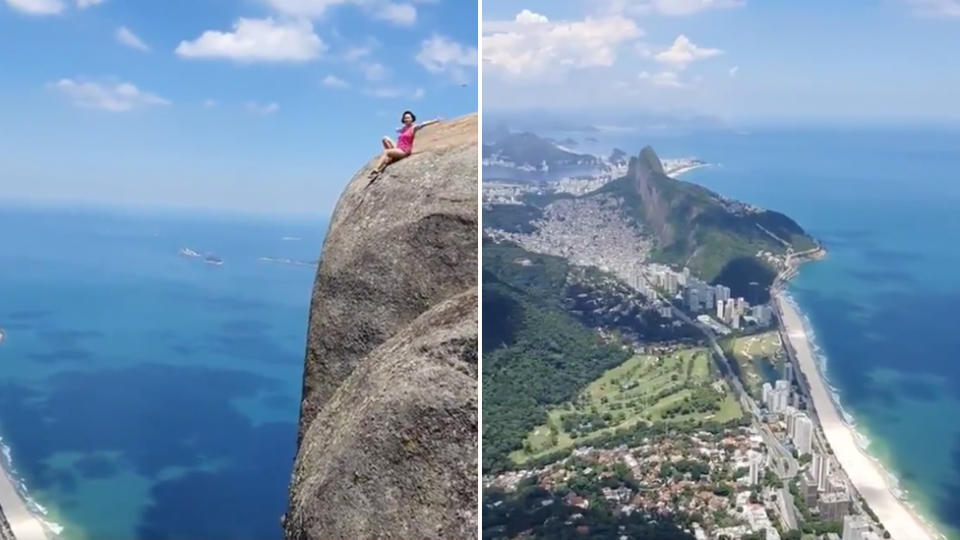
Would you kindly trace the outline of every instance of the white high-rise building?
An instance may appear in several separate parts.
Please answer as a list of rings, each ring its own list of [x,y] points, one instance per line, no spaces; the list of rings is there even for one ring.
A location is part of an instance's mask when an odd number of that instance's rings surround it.
[[[721,285],[715,285],[715,291],[716,297],[718,301],[724,301],[724,302],[730,298],[731,291],[728,287]]]
[[[863,515],[846,515],[843,519],[843,533],[842,540],[866,540],[870,537],[864,535],[870,532],[870,524]]]
[[[764,403],[771,412],[780,414],[784,412],[789,404],[790,393],[790,384],[784,380],[777,380],[772,388],[768,391],[769,383],[765,383],[764,388]]]
[[[762,402],[769,407],[771,400],[771,396],[773,392],[773,387],[769,382],[765,382],[762,386]]]
[[[751,310],[751,314],[760,326],[765,327],[771,323],[772,313],[772,308],[767,305],[759,305],[753,307]]]
[[[772,408],[772,412],[777,413],[782,413],[786,408],[789,404],[789,390],[775,389],[774,392],[774,400]]]
[[[793,364],[788,360],[784,360],[784,378],[788,383],[792,383],[794,379],[794,368]]]
[[[719,299],[716,302],[716,315],[717,319],[721,321],[725,321],[724,314],[724,301]]]
[[[687,302],[689,309],[693,312],[700,312],[700,300],[697,288],[691,288],[687,290]]]
[[[792,406],[788,405],[784,411],[784,420],[787,428],[787,432],[788,436],[792,439],[794,434],[795,422],[796,416],[800,413],[797,409]]]
[[[744,314],[749,306],[748,302],[742,297],[738,297],[736,300],[736,312],[741,315]]]
[[[810,477],[816,481],[818,491],[826,491],[829,486],[830,468],[830,462],[827,455],[818,453],[814,453],[809,472]]]
[[[678,281],[677,274],[671,271],[667,271],[666,278],[666,289],[669,294],[673,295],[677,293],[678,287]]]
[[[725,300],[724,317],[724,321],[728,323],[732,323],[735,310],[735,300],[730,298]]]
[[[740,315],[739,313],[735,311],[732,315],[730,322],[730,326],[734,329],[739,329],[741,326]]]
[[[813,422],[806,413],[799,412],[794,420],[794,431],[792,439],[795,447],[800,456],[810,453],[812,448],[813,430]]]
[[[715,305],[715,291],[713,287],[704,286],[701,291],[701,299],[704,305],[704,309],[708,309]]]
[[[749,480],[751,486],[759,484],[762,476],[763,468],[763,455],[758,453],[750,455],[749,462]]]

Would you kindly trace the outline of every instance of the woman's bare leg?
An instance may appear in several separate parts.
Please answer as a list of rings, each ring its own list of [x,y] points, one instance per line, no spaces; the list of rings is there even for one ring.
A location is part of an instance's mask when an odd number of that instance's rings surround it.
[[[386,166],[395,161],[398,161],[408,156],[408,154],[402,150],[395,148],[388,148],[390,149],[385,149],[376,168],[371,171],[370,176],[372,177],[382,173]]]
[[[388,149],[395,148],[395,144],[393,142],[390,138],[391,137],[386,137],[386,136],[382,138],[382,144],[384,149]]]

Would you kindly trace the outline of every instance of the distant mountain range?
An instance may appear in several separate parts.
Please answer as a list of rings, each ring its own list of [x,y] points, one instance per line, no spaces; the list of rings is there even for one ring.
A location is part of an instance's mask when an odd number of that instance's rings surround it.
[[[485,111],[484,116],[485,127],[483,137],[486,142],[489,132],[498,129],[505,124],[509,125],[520,131],[581,133],[586,135],[614,131],[629,131],[640,134],[649,133],[730,130],[735,129],[730,123],[721,118],[689,111],[659,112],[624,112],[622,108],[612,108],[606,111],[584,111],[580,114],[571,114],[570,111],[530,110],[519,112],[513,111],[509,112]]]
[[[530,132],[512,132],[503,125],[485,131],[482,149],[483,165],[485,169],[485,180],[508,180],[517,181],[540,180],[555,180],[565,176],[586,176],[611,172],[628,164],[629,155],[621,149],[614,149],[608,157],[574,151],[572,147],[580,145],[577,141],[569,137],[559,141]],[[597,141],[586,136],[585,141]]]
[[[485,166],[498,166],[507,168],[549,171],[573,167],[599,167],[603,165],[603,160],[593,155],[574,152],[553,141],[529,132],[513,133],[504,129],[491,132],[491,136],[485,136],[482,148],[482,156]]]

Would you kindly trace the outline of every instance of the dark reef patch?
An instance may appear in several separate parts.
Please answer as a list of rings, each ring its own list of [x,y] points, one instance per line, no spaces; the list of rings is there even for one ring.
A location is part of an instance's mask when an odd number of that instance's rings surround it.
[[[84,349],[74,348],[66,348],[40,353],[30,353],[25,356],[30,359],[38,362],[47,363],[72,362],[83,362],[92,361],[95,357],[92,352]]]
[[[183,538],[244,538],[271,539],[283,537],[279,520],[285,509],[289,468],[295,454],[295,439],[296,425],[292,423],[270,423],[254,428],[248,428],[241,434],[243,443],[235,445],[229,456],[229,465],[212,472],[198,471],[157,483],[151,491],[152,504],[147,508],[138,527],[138,537],[145,540]]]
[[[103,456],[97,455],[90,455],[83,457],[76,462],[75,466],[79,473],[85,478],[107,478],[117,474],[117,467],[114,461]]]
[[[191,366],[145,364],[124,368],[89,372],[73,371],[52,376],[44,384],[43,392],[15,383],[0,384],[0,410],[4,411],[4,433],[10,442],[18,470],[33,489],[56,489],[69,494],[76,488],[74,473],[85,478],[103,478],[118,474],[118,463],[129,464],[139,473],[154,478],[165,469],[178,466],[195,469],[175,479],[161,481],[154,486],[153,503],[142,518],[142,538],[280,538],[279,517],[285,505],[289,467],[295,453],[296,429],[295,423],[255,425],[231,404],[234,399],[268,393],[277,394],[282,390],[277,380],[242,371]],[[84,454],[73,471],[49,467],[47,460],[61,451]],[[103,537],[111,531],[98,531],[95,524],[89,524],[91,537]],[[213,472],[200,471],[211,463],[217,464]],[[116,454],[115,460],[103,454]]]

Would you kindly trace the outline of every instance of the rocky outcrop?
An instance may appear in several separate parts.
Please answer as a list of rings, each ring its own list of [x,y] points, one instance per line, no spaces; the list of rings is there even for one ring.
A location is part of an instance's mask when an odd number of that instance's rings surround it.
[[[631,159],[627,176],[633,179],[634,185],[642,203],[642,210],[646,225],[654,234],[662,245],[671,245],[674,240],[674,231],[669,220],[670,206],[670,201],[664,200],[661,185],[666,178],[664,174],[661,161],[651,147],[647,146],[643,149],[638,157]]]
[[[12,530],[3,513],[2,508],[0,508],[0,540],[15,540]],[[0,474],[4,474],[1,470]]]
[[[312,298],[300,420],[299,447],[290,489],[290,505],[283,522],[287,539],[384,538],[471,538],[476,536],[477,412],[477,117],[473,115],[422,130],[412,156],[393,164],[372,184],[366,177],[372,162],[354,177],[337,203],[323,249]]]

